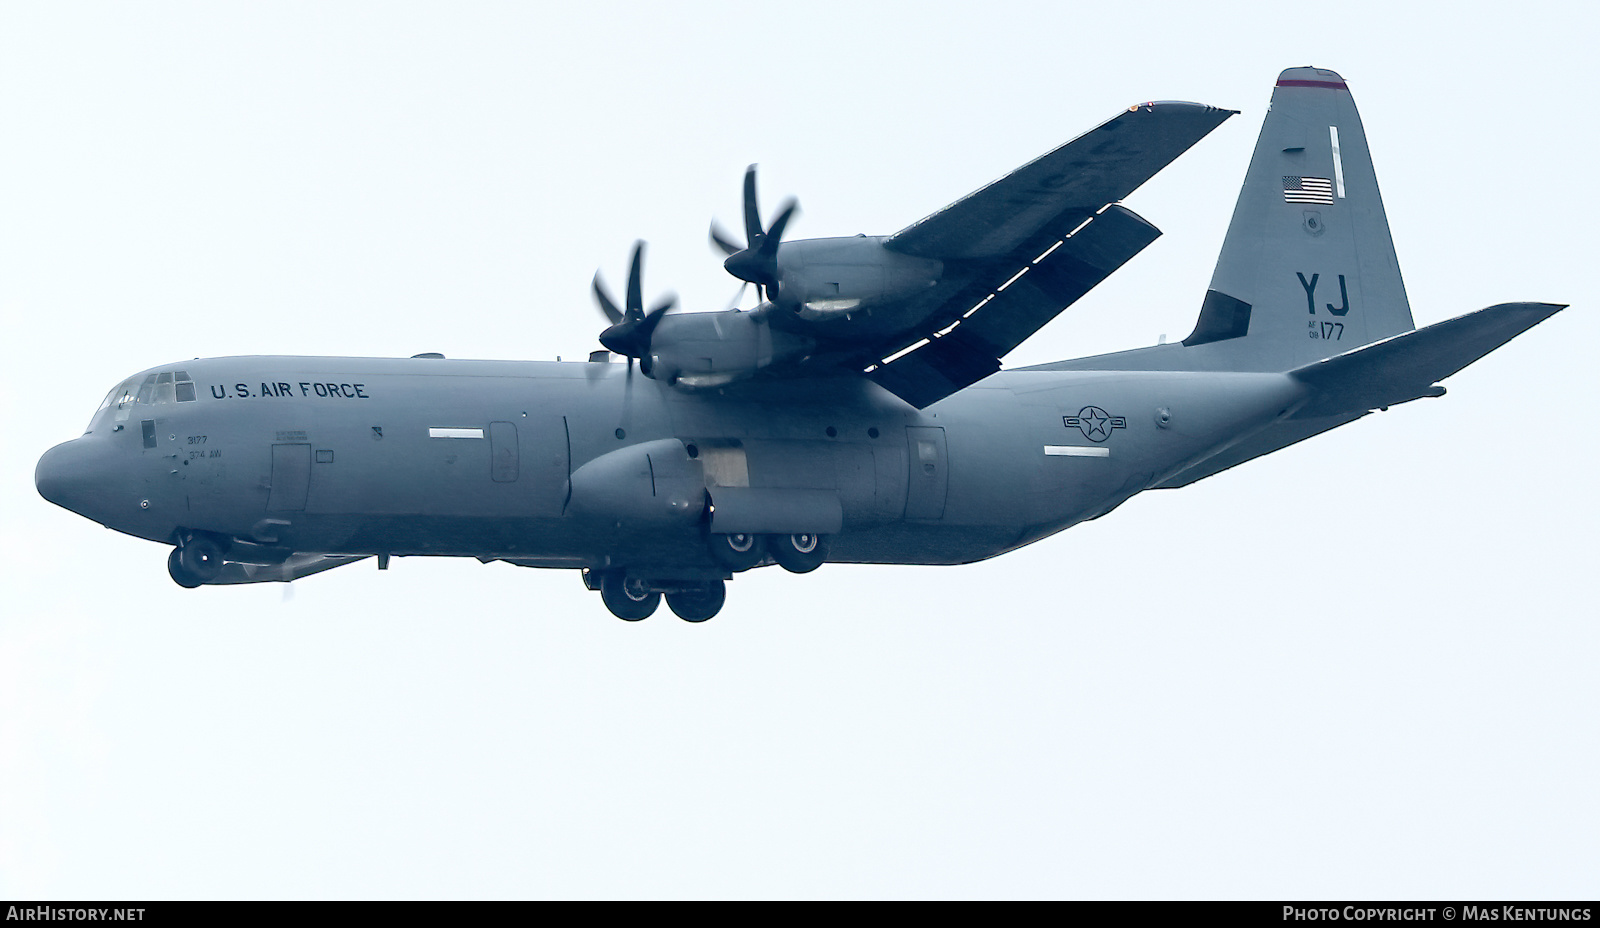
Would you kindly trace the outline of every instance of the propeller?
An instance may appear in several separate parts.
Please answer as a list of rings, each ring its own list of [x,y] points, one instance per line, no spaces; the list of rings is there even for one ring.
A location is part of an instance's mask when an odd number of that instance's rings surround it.
[[[597,271],[593,281],[593,290],[601,310],[611,325],[600,334],[599,341],[609,350],[641,361],[641,368],[648,377],[651,336],[663,317],[676,303],[676,296],[669,293],[658,301],[646,312],[643,307],[641,273],[644,241],[637,241],[634,246],[627,283],[625,308],[619,308],[605,287],[601,274]]]
[[[770,300],[775,298],[779,282],[777,254],[784,230],[798,208],[798,202],[792,197],[786,200],[771,225],[763,231],[756,193],[756,165],[752,164],[746,169],[743,192],[743,207],[746,245],[738,245],[713,221],[710,231],[711,242],[728,256],[724,263],[725,269],[735,277],[762,287],[763,298]]]

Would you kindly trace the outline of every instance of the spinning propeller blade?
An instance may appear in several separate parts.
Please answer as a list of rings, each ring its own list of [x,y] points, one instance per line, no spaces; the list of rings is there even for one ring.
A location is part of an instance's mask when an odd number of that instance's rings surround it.
[[[658,301],[646,312],[643,307],[642,294],[642,264],[644,241],[637,241],[634,246],[626,288],[626,305],[620,311],[606,288],[598,270],[592,286],[600,309],[611,325],[600,334],[599,340],[607,349],[630,358],[641,360],[641,367],[648,376],[649,371],[647,367],[651,337],[664,315],[676,305],[676,297],[670,293]]]
[[[762,287],[763,297],[770,300],[775,297],[779,282],[777,255],[785,228],[798,210],[798,202],[793,198],[787,199],[769,228],[762,228],[756,188],[756,165],[752,164],[747,169],[744,180],[743,212],[746,240],[745,246],[738,245],[713,221],[710,231],[711,243],[728,255],[724,263],[725,270],[737,278]]]

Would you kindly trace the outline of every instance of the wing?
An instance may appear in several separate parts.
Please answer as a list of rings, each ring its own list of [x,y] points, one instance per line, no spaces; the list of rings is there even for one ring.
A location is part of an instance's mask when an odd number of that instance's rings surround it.
[[[1123,199],[1236,112],[1195,103],[1164,101],[1136,105],[1069,142],[891,236],[885,246],[902,253],[946,260],[1008,257],[1046,226],[1066,233],[1106,205]]]
[[[1160,231],[1126,208],[1114,205],[1236,112],[1195,103],[1153,102],[1134,106],[1083,135],[887,238],[883,246],[892,252],[942,261],[947,269],[936,286],[888,314],[848,360],[861,363],[875,381],[918,407],[924,407],[1000,369],[998,360],[1159,237]]]

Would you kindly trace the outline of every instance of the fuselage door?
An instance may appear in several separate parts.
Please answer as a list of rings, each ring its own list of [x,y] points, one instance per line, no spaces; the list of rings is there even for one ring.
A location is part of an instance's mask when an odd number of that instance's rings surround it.
[[[905,515],[905,519],[936,520],[942,518],[945,507],[948,482],[945,433],[942,427],[908,426],[906,430],[908,447],[909,471]]]
[[[305,511],[308,492],[311,455],[311,444],[272,444],[271,486],[266,509],[279,511]]]
[[[518,478],[520,458],[517,429],[514,423],[507,421],[495,421],[490,423],[489,429],[491,461],[491,475],[494,482],[504,483],[515,482]]]

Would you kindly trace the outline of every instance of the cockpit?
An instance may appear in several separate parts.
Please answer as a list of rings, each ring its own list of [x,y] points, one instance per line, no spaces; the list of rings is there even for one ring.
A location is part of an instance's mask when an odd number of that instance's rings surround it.
[[[157,406],[194,401],[197,397],[194,382],[187,372],[179,370],[153,373],[126,381],[111,390],[96,411],[85,431],[87,435],[108,422],[120,424],[129,420],[135,406]]]

